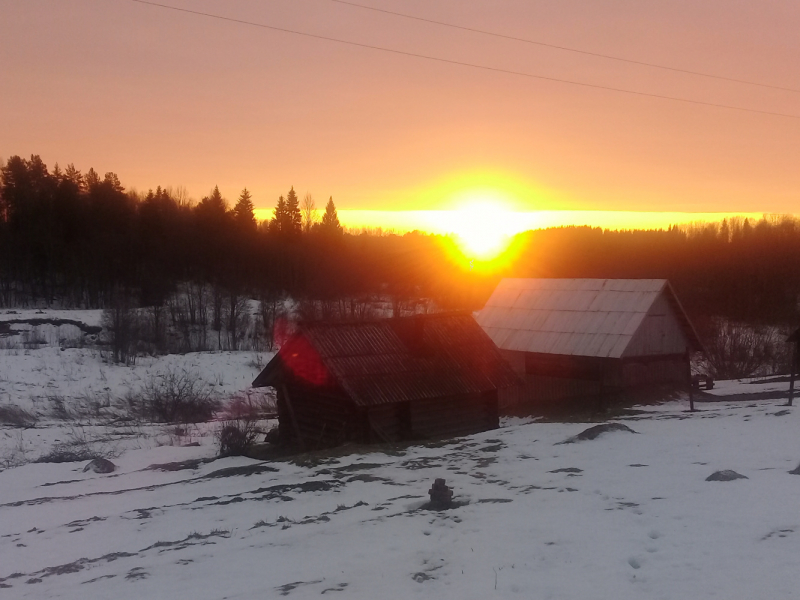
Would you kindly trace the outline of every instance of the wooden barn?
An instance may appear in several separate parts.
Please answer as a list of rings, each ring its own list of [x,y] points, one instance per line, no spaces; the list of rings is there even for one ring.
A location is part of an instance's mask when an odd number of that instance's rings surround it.
[[[690,352],[702,349],[699,339],[668,281],[661,279],[634,280],[592,279],[503,279],[476,318],[517,374],[525,380],[523,386],[501,393],[501,407],[570,405],[575,403],[603,403],[605,399],[622,391],[665,385],[687,387],[691,385]]]
[[[277,389],[280,437],[284,443],[297,443],[307,449],[335,445],[346,441],[381,442],[460,436],[498,427],[498,389],[521,384],[489,338],[469,314],[441,314],[378,321],[334,324],[315,323],[304,325],[285,344],[254,381],[253,387],[271,386]]]

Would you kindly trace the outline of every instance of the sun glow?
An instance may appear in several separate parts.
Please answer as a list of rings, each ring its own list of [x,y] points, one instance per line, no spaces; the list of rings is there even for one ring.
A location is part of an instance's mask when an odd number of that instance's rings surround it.
[[[508,246],[514,233],[514,214],[510,212],[501,200],[487,196],[467,200],[461,207],[451,213],[453,221],[452,229],[456,236],[458,245],[466,257],[486,261],[492,260],[499,256]]]

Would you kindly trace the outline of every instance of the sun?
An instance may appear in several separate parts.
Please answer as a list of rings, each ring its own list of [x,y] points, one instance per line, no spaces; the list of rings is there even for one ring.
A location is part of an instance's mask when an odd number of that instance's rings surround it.
[[[456,236],[459,247],[466,257],[483,261],[491,261],[503,253],[510,244],[512,231],[514,227],[514,216],[503,203],[495,198],[488,197],[468,200],[457,209],[453,211],[453,230]]]

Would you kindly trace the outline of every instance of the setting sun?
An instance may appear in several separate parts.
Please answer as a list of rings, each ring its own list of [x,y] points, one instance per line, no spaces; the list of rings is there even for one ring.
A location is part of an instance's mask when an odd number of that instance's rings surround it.
[[[507,210],[503,203],[491,198],[473,200],[451,213],[453,221],[453,229],[457,237],[458,243],[463,253],[469,258],[476,258],[483,261],[492,260],[502,253],[508,246],[513,227],[513,213]]]

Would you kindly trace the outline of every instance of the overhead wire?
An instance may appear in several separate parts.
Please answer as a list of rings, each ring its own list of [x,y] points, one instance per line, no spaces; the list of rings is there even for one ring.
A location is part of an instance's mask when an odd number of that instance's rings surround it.
[[[338,38],[305,32],[252,21],[159,3],[151,0],[126,0],[131,2],[238,24],[351,46],[448,64],[546,81],[557,82],[582,87],[609,91],[704,106],[800,120],[800,115],[770,111],[666,95],[602,85],[502,68],[401,50]]]
[[[339,4],[427,23],[445,27],[498,38],[600,58],[631,64],[659,69],[702,77],[796,93],[800,93],[800,89],[781,86],[704,72],[633,59],[565,46],[491,31],[418,16],[362,4],[346,0],[327,0],[327,1]]]

